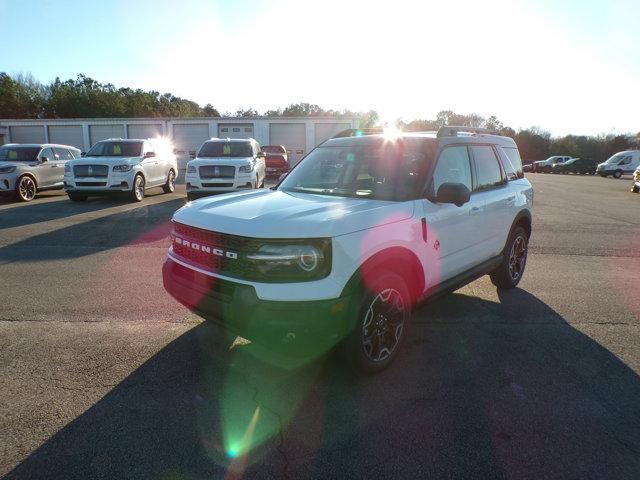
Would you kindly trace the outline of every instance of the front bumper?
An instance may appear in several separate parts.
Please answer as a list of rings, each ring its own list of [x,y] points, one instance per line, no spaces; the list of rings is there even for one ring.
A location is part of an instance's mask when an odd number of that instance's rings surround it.
[[[255,173],[249,173],[247,174],[238,174],[232,178],[213,178],[209,179],[200,177],[196,174],[188,174],[185,178],[187,192],[192,193],[200,193],[204,194],[218,192],[227,192],[250,188],[256,185],[257,179]]]
[[[132,181],[133,177],[132,172],[124,172],[120,173],[110,172],[107,177],[77,177],[67,174],[64,177],[64,188],[66,192],[83,193],[92,193],[99,194],[111,192],[129,192],[132,188]]]
[[[234,334],[250,340],[286,357],[310,359],[324,354],[342,340],[350,330],[352,295],[346,295],[336,299],[313,301],[269,301],[259,299],[253,286],[206,275],[167,258],[163,266],[163,280],[165,289],[178,301],[200,316],[217,324]]]
[[[17,176],[14,172],[9,174],[0,174],[0,193],[10,193],[16,190],[16,186]]]

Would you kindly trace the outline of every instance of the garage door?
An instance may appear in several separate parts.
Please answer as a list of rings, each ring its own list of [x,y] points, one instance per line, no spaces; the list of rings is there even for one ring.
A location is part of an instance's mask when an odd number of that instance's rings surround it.
[[[253,124],[219,124],[218,129],[218,138],[253,138]]]
[[[14,143],[45,143],[45,135],[43,126],[13,126],[9,127],[11,142]]]
[[[272,123],[270,126],[270,145],[283,145],[287,150],[289,161],[291,166],[297,164],[306,153],[306,126],[302,123]]]
[[[196,152],[200,147],[209,137],[209,124],[173,124],[173,141],[175,148],[179,151],[183,151],[185,155]]]
[[[133,139],[144,139],[160,137],[164,134],[163,133],[162,124],[129,124],[128,127],[128,138]]]
[[[124,125],[120,124],[113,124],[109,125],[89,125],[90,135],[90,142],[92,146],[99,141],[110,138],[124,138]]]
[[[82,150],[84,149],[83,133],[81,125],[53,125],[48,127],[49,133],[49,142],[59,144],[73,146]]]
[[[338,133],[342,131],[347,129],[352,128],[350,123],[315,123],[315,146],[332,137]]]

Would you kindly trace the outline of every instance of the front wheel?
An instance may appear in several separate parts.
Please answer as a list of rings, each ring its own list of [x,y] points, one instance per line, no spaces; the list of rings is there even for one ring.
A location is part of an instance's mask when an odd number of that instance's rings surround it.
[[[36,184],[33,178],[27,175],[23,175],[18,181],[16,191],[16,195],[18,199],[23,202],[28,202],[34,199],[36,194],[37,190]]]
[[[175,191],[176,176],[173,170],[170,170],[165,185],[161,188],[163,188],[164,193],[171,193]]]
[[[617,179],[621,178],[622,174],[622,172],[621,170],[617,170],[613,173],[613,177]]]
[[[394,273],[382,273],[371,285],[364,287],[363,298],[353,330],[345,343],[346,353],[356,371],[364,373],[373,373],[380,372],[391,364],[397,355],[404,339],[411,314],[411,297],[405,281],[402,277]]]
[[[133,187],[130,193],[130,197],[132,201],[137,202],[141,202],[144,198],[145,191],[144,193],[145,183],[144,178],[141,174],[137,174],[134,179]]]
[[[523,276],[526,264],[528,249],[528,236],[523,227],[516,227],[510,237],[508,245],[504,253],[504,257],[500,265],[490,275],[492,283],[500,289],[510,289],[516,287]]]

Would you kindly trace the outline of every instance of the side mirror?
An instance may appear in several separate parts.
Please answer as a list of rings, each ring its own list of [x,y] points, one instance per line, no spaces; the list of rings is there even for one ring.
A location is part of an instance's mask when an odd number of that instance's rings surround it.
[[[41,156],[43,157],[40,157],[41,162],[46,163],[44,162],[49,162],[49,157],[45,156]]]
[[[152,158],[156,156],[155,152],[149,151],[144,154],[144,158]]]
[[[450,203],[460,207],[470,201],[471,192],[466,185],[459,183],[443,183],[438,189],[436,196],[436,201],[439,203]]]
[[[80,154],[81,157],[85,157],[86,156],[86,152],[82,151]]]

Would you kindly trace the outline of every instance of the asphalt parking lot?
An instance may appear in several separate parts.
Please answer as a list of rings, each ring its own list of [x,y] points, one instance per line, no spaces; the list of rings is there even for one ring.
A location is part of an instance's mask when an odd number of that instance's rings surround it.
[[[99,198],[73,204],[61,193],[46,193],[27,205],[0,200],[0,472],[8,478],[149,478],[172,479],[231,478],[589,478],[640,479],[640,196],[628,193],[629,179],[530,174],[535,190],[534,231],[526,273],[519,289],[499,294],[486,277],[421,309],[399,360],[379,376],[356,378],[341,365],[338,355],[296,370],[280,369],[255,356],[249,345],[231,346],[233,339],[188,312],[164,293],[161,277],[171,214],[185,202],[183,185],[173,194],[150,193],[142,204]]]

